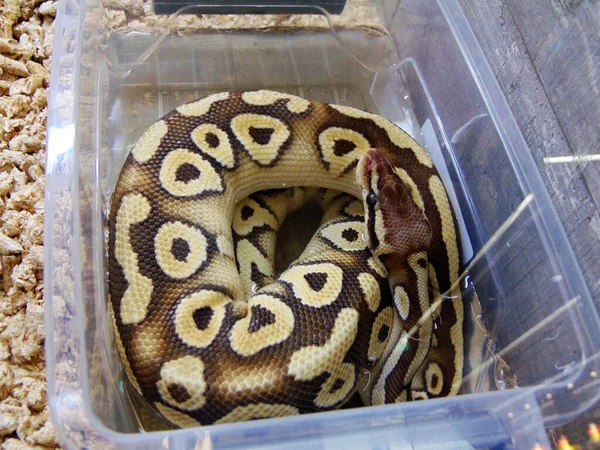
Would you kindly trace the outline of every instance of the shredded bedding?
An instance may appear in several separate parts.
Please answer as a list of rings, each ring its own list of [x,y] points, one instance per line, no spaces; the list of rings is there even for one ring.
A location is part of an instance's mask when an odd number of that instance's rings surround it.
[[[56,2],[50,1],[28,0],[24,1],[4,0],[0,17],[0,258],[2,273],[0,288],[0,437],[2,449],[44,448],[58,446],[47,403],[44,354],[44,316],[42,271],[43,261],[44,171],[48,86]]]

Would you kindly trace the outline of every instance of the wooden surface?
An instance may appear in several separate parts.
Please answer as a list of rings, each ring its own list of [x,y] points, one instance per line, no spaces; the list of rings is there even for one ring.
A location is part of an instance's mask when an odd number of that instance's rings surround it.
[[[459,0],[489,61],[536,161],[555,204],[597,306],[600,310],[600,162],[550,164],[543,159],[549,157],[600,154],[600,2],[596,0],[541,0],[535,1],[509,0]]]
[[[486,55],[536,161],[576,255],[596,306],[600,311],[600,161],[553,163],[551,157],[566,156],[600,155],[600,0],[458,0],[462,7]],[[599,409],[559,432],[569,432],[573,443],[587,441],[586,428],[589,420],[600,420]]]

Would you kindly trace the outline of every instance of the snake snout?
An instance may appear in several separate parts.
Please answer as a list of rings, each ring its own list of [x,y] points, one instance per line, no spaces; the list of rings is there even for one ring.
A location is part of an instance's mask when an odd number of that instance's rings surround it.
[[[385,186],[385,181],[387,177],[394,174],[393,166],[387,155],[382,151],[373,147],[365,154],[361,158],[358,164],[357,173],[357,183],[364,189],[369,189],[379,193],[382,187]]]
[[[363,189],[369,189],[371,193],[376,194],[380,205],[391,202],[396,208],[400,204],[405,203],[411,195],[410,187],[403,182],[397,174],[393,164],[389,157],[381,150],[373,148],[366,153],[359,164],[359,169],[357,173],[358,183],[363,185]]]

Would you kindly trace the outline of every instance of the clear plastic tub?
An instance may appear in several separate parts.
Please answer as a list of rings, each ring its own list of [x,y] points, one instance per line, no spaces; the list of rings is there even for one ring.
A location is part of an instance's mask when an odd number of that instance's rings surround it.
[[[314,29],[214,30],[180,30],[175,15],[158,31],[134,32],[131,27],[111,28],[106,21],[107,10],[98,0],[60,1],[53,58],[48,127],[45,250],[46,343],[49,403],[60,440],[65,447],[164,448],[288,447],[407,448],[530,448],[537,442],[548,445],[544,428],[564,423],[591,407],[600,396],[599,371],[600,323],[562,227],[528,149],[479,46],[456,0],[384,0],[367,4],[380,25],[363,27],[339,26],[322,10],[312,7],[325,25]],[[248,88],[269,88],[298,94],[310,99],[354,106],[377,112],[407,129],[431,151],[460,213],[470,259],[469,278],[481,302],[467,305],[470,314],[485,323],[489,334],[483,360],[466,375],[465,394],[450,398],[183,430],[169,430],[144,409],[136,409],[128,393],[116,356],[107,316],[104,214],[122,162],[141,133],[160,116],[182,103],[210,92]]]

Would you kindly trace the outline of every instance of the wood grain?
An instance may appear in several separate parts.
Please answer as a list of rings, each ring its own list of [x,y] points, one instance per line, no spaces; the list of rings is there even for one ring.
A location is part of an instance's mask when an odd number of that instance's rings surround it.
[[[579,263],[597,309],[600,309],[600,162],[553,164],[546,158],[558,156],[592,155],[600,153],[600,0],[541,0],[533,1],[511,0],[458,0],[482,47],[526,140],[551,196]],[[596,409],[567,426],[554,431],[552,435],[568,434],[571,443],[587,443],[587,422],[600,420],[600,409]],[[517,353],[512,363],[518,363],[519,357]]]
[[[599,40],[600,16],[598,0],[590,1],[542,0],[538,2],[522,2],[518,0],[491,0],[484,2],[473,0],[458,0],[469,20],[529,146],[558,212],[596,304],[600,309],[600,163],[590,162],[583,164],[547,164],[543,158],[600,153],[600,82],[597,67],[600,67],[600,44]]]

